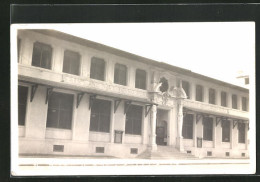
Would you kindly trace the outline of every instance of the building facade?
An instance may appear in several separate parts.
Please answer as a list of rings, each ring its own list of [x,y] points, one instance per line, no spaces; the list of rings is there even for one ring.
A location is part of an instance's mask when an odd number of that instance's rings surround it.
[[[145,58],[77,37],[52,30],[19,30],[17,39],[18,47],[18,102],[19,154],[39,155],[43,154],[76,155],[104,155],[125,158],[134,158],[146,151],[156,151],[158,146],[168,146],[168,148],[175,148],[182,153],[190,153],[197,157],[229,157],[240,158],[249,157],[249,141],[248,137],[249,123],[249,90],[217,80],[177,67]]]

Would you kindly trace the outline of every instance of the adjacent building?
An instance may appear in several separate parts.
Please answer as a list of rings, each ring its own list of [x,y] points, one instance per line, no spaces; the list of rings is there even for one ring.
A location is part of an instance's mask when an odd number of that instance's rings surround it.
[[[147,151],[156,151],[159,146],[175,149],[182,153],[190,153],[197,157],[221,157],[242,158],[249,157],[249,141],[248,137],[249,123],[249,90],[244,88],[198,74],[191,71],[142,57],[87,40],[53,30],[19,30],[17,39],[18,47],[18,96],[19,154],[36,155],[48,154],[71,155],[104,155],[125,158],[134,158]]]

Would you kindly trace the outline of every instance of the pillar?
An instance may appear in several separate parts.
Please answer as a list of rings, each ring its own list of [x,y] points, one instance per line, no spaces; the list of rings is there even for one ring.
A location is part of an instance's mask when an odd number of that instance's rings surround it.
[[[193,145],[196,149],[197,147],[197,140],[196,142],[197,138],[197,129],[196,118],[196,114],[193,114]]]
[[[194,101],[196,100],[196,84],[192,82],[190,84],[190,99]]]
[[[155,105],[153,105],[151,111],[151,133],[150,142],[150,146],[152,151],[156,151],[157,150],[156,137],[156,120],[157,110],[157,106]]]
[[[241,95],[237,94],[237,108],[238,110],[242,110],[242,99]]]
[[[215,100],[216,105],[221,106],[221,91],[217,89],[214,91],[216,91],[216,95]]]
[[[111,107],[112,107],[111,112],[111,116],[110,120],[111,118],[110,127],[110,143],[114,143],[114,122],[115,124],[114,117],[115,119],[114,114],[114,106],[115,102],[113,101],[112,100]]]
[[[179,100],[178,107],[178,132],[177,141],[176,145],[177,147],[180,151],[184,151],[183,142],[182,130],[183,122],[183,105],[182,100]]]
[[[228,108],[232,108],[232,93],[227,92],[227,106]]]
[[[203,96],[203,102],[208,103],[209,103],[209,88],[205,86],[204,85]]]

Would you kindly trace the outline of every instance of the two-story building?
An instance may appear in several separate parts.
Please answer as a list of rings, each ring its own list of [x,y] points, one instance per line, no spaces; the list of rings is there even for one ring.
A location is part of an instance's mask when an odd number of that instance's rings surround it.
[[[44,154],[77,155],[105,155],[126,158],[134,158],[147,151],[156,151],[159,146],[165,146],[169,149],[178,149],[179,152],[191,154],[198,157],[230,157],[240,158],[249,157],[248,143],[249,115],[249,90],[167,64],[142,57],[87,40],[53,30],[18,30],[17,42],[18,54],[18,116],[19,138],[19,154],[35,155]]]

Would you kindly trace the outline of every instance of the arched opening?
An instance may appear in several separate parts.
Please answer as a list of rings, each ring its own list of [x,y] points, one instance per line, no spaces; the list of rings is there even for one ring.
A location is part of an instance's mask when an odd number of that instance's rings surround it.
[[[164,77],[160,78],[159,84],[160,83],[162,83],[161,87],[160,85],[160,90],[162,93],[167,92],[169,87],[168,82],[168,80]]]

